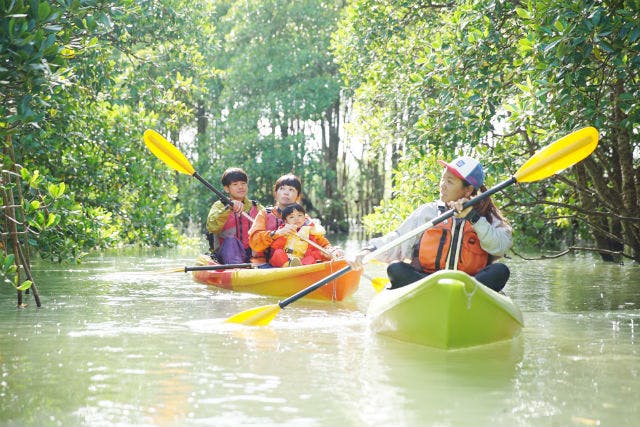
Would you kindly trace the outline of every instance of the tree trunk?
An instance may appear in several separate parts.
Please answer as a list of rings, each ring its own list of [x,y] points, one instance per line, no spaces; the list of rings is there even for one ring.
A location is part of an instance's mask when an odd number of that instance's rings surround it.
[[[325,111],[325,120],[322,126],[323,130],[323,151],[324,163],[327,172],[324,175],[324,188],[326,199],[324,216],[326,224],[332,229],[338,231],[347,231],[346,221],[346,212],[342,196],[338,194],[338,163],[340,143],[339,129],[340,127],[340,102],[338,99],[330,108]]]
[[[16,167],[16,164],[12,141],[10,135],[6,135],[4,141],[4,159],[10,160],[10,165],[4,165],[9,173],[3,172],[0,179],[4,209],[2,210],[5,221],[5,226],[3,230],[7,238],[4,248],[5,253],[12,252],[14,256],[14,263],[17,268],[16,274],[19,284],[21,281],[21,275],[24,274],[26,278],[32,282],[30,290],[33,295],[37,307],[41,307],[41,303],[38,291],[30,269],[30,264],[28,248],[28,241],[27,230],[21,230],[17,227],[24,225],[26,218],[22,210],[23,202],[22,192],[20,191],[21,185],[20,174]],[[17,291],[18,306],[22,308],[23,304],[22,291]],[[18,188],[18,201],[16,202],[14,194],[14,188]],[[8,177],[6,180],[8,184],[5,188],[4,177],[5,173]],[[17,215],[15,206],[19,206],[20,216]],[[26,235],[22,243],[19,237],[21,234]]]
[[[637,174],[634,168],[634,160],[633,145],[631,141],[634,136],[630,135],[628,128],[621,125],[628,119],[628,115],[620,108],[619,100],[625,89],[622,81],[618,80],[612,92],[612,102],[615,107],[612,113],[612,122],[618,126],[611,131],[611,143],[615,148],[620,176],[619,181],[619,187],[620,200],[618,204],[619,215],[624,218],[631,218],[638,215],[640,211],[639,198],[640,184],[637,180]],[[637,260],[640,253],[640,225],[638,221],[626,221],[622,220],[616,228],[617,233],[630,249]]]

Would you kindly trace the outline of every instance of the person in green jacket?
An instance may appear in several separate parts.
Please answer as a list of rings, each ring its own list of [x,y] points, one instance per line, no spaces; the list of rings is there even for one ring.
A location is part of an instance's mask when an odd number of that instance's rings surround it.
[[[217,261],[223,264],[232,264],[245,263],[251,261],[252,253],[249,244],[248,231],[252,224],[254,219],[260,210],[265,209],[259,203],[248,198],[248,177],[245,171],[240,168],[234,167],[226,169],[221,178],[221,182],[226,193],[228,193],[231,205],[218,200],[212,205],[207,218],[206,227],[211,252]]]

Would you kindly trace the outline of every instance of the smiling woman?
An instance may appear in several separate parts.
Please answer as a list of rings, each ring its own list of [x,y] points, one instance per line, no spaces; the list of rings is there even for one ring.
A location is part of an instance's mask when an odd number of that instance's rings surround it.
[[[460,221],[459,227],[464,226],[477,241],[479,236],[488,236],[484,240],[480,237],[481,249],[487,255],[484,265],[491,260],[487,254],[494,256],[503,255],[510,246],[511,238],[511,228],[504,225],[501,214],[489,199],[491,195],[517,182],[531,182],[544,179],[582,160],[595,150],[598,143],[598,131],[591,126],[572,133],[548,145],[540,150],[518,169],[514,176],[488,190],[477,193],[484,180],[484,174],[481,166],[476,160],[468,158],[459,158],[450,164],[442,162],[445,167],[440,184],[440,201],[420,206],[397,230],[379,238],[373,239],[367,247],[354,257],[351,264],[357,268],[361,266],[364,258],[377,258],[385,262],[400,261],[414,258],[414,248],[419,242],[417,236],[452,217],[463,219],[470,215],[467,221]],[[440,264],[436,254],[416,260],[417,269],[404,263],[391,264],[389,274],[392,284],[396,280],[395,288],[402,286],[424,277],[425,273],[429,273],[445,268],[457,268],[472,274],[482,274],[475,265],[462,265],[464,260],[458,253],[437,248],[445,259],[447,255],[456,254],[451,265]],[[509,275],[496,275],[494,271],[488,271],[485,280],[487,284],[499,292]],[[398,247],[394,252],[383,255],[378,246],[389,248]],[[427,241],[425,243],[439,244],[437,237],[435,242]],[[447,238],[447,242],[451,245],[451,238]],[[421,239],[420,251],[424,246]],[[485,220],[479,219],[481,213]]]

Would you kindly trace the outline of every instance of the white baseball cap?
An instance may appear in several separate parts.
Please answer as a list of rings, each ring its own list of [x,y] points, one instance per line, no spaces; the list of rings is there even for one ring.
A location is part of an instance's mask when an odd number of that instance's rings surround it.
[[[470,157],[463,156],[455,159],[452,162],[448,163],[442,160],[438,160],[438,163],[444,166],[456,176],[470,184],[477,189],[483,185],[485,176],[482,165],[476,160]]]

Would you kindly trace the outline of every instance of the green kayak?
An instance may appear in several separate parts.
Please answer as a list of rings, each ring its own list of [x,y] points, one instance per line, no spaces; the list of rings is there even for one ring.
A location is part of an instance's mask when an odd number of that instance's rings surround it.
[[[487,344],[510,339],[519,333],[523,325],[523,320],[521,312],[511,299],[490,289],[462,271],[444,270],[432,274],[419,281],[398,289],[384,290],[373,297],[367,313],[371,329],[375,332],[404,341],[445,349],[455,349]]]

